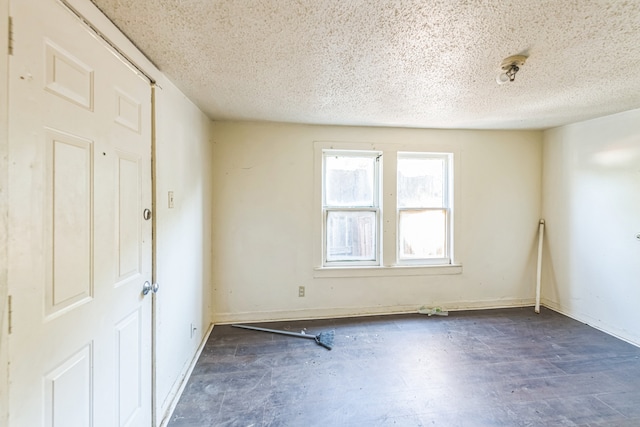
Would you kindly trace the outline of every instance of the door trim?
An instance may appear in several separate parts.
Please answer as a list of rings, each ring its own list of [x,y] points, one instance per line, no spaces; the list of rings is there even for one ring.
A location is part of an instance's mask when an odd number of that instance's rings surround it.
[[[0,102],[0,260],[6,260],[0,263],[0,425],[6,425],[8,421],[9,389],[8,372],[8,338],[9,328],[8,323],[9,319],[8,312],[8,266],[6,261],[8,256],[8,145],[8,113],[9,97],[5,96]],[[2,85],[2,92],[8,95],[9,33],[9,0],[0,0],[0,85]]]
[[[87,27],[113,51],[114,51],[119,58],[124,62],[135,69],[139,75],[143,76],[148,80],[150,84],[155,84],[156,80],[140,66],[115,43],[88,19],[73,5],[67,0],[58,0],[62,5],[71,12]]]
[[[152,212],[151,251],[151,271],[152,283],[158,284],[157,269],[157,214],[158,210],[156,192],[157,175],[156,170],[157,163],[156,158],[156,132],[157,128],[156,123],[156,95],[157,85],[151,82],[151,184],[151,208]],[[157,381],[156,377],[157,343],[156,331],[157,319],[157,293],[153,292],[152,298],[151,319],[152,324],[151,331],[151,356],[152,370],[151,374],[152,390],[151,394],[152,398],[151,406],[152,410],[152,426],[158,426],[159,422],[158,418],[162,414],[158,414]]]

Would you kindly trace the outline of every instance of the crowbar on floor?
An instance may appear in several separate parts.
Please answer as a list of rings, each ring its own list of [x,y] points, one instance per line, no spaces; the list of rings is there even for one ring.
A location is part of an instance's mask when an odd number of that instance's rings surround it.
[[[334,331],[325,332],[321,332],[317,335],[285,331],[269,329],[237,324],[233,324],[232,327],[233,327],[272,333],[310,339],[314,339],[317,344],[324,347],[329,350],[331,350],[333,344],[334,336]]]

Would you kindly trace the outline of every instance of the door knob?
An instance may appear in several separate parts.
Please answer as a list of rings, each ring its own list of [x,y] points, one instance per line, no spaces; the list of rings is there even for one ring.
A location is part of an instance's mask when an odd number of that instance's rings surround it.
[[[159,289],[159,284],[154,282],[153,286],[149,281],[145,281],[143,285],[142,294],[146,295],[150,292],[157,293]]]
[[[142,295],[146,295],[150,292],[153,291],[155,292],[153,287],[149,281],[145,281],[143,285],[142,294]]]

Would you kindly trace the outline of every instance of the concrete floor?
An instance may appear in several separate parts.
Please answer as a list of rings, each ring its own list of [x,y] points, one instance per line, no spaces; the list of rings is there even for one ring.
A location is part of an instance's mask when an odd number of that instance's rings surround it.
[[[447,317],[400,315],[325,320],[266,323],[258,326],[297,332],[305,328],[307,333],[335,330],[334,348],[330,351],[310,340],[221,326],[214,328],[170,421],[169,427],[257,426],[509,426],[640,426],[640,349],[581,323],[546,309],[536,316],[532,308],[453,312]]]

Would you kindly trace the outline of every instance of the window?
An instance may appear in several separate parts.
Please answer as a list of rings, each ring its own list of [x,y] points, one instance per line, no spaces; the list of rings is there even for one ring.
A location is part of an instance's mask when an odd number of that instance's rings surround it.
[[[382,153],[373,151],[340,151],[330,150],[323,153],[323,206],[324,228],[324,265],[379,265],[380,196],[379,169],[380,158]]]
[[[450,219],[449,154],[433,153],[405,153],[399,152],[397,156],[397,212],[398,230],[397,234],[398,262],[403,263],[434,264],[450,264],[449,246]]]
[[[333,143],[316,143],[317,150],[318,202],[322,211],[322,221],[318,228],[318,237],[322,236],[321,253],[320,269],[327,269],[320,277],[332,277],[332,267],[336,267],[348,276],[383,275],[385,270],[394,275],[423,274],[456,274],[462,271],[460,264],[454,264],[453,230],[454,226],[453,198],[454,180],[454,152],[422,151],[423,146],[415,144],[403,144],[404,151],[398,150],[399,144]],[[416,271],[415,267],[443,267],[424,269]],[[345,269],[341,267],[359,267],[356,269]]]

